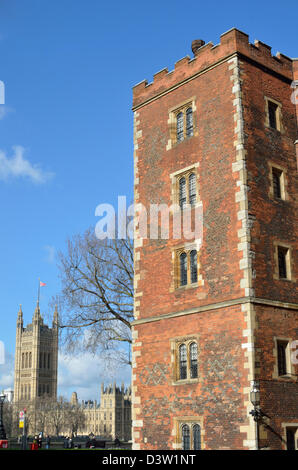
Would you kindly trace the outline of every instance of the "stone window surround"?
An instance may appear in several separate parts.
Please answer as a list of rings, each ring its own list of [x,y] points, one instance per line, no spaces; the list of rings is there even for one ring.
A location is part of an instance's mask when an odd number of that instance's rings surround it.
[[[188,180],[189,176],[194,173],[196,177],[196,203],[192,207],[194,208],[200,205],[201,203],[199,195],[199,185],[198,180],[199,176],[198,171],[199,164],[198,162],[194,164],[183,168],[170,174],[171,184],[171,202],[173,206],[180,209],[179,200],[179,180],[184,176],[187,180],[186,190],[187,196],[187,204],[188,202],[189,195]]]
[[[273,278],[276,280],[281,281],[292,282],[296,282],[296,280],[293,275],[294,271],[293,259],[292,252],[292,245],[289,244],[281,241],[273,241],[274,249],[274,267]],[[279,247],[284,248],[288,250],[287,253],[286,260],[287,278],[280,278],[279,275],[278,249],[278,248]]]
[[[270,183],[269,190],[269,195],[270,199],[287,201],[289,199],[288,195],[287,186],[287,172],[286,168],[279,165],[272,161],[268,161],[269,169],[269,179]],[[281,185],[281,198],[277,198],[274,196],[273,181],[273,170],[276,169],[281,172],[281,177],[280,181]]]
[[[284,128],[282,122],[282,104],[278,101],[270,97],[266,96],[264,96],[265,104],[265,120],[264,124],[266,128],[274,129],[275,130],[283,134],[284,132]],[[276,128],[272,128],[270,125],[269,120],[269,102],[271,102],[277,105],[276,120]]]
[[[292,338],[281,336],[274,336],[273,356],[275,360],[274,367],[272,375],[272,378],[276,380],[289,382],[289,380],[293,381],[297,381],[297,377],[295,374],[295,370],[291,360],[291,356],[292,350],[290,349],[290,345],[293,340]],[[286,355],[286,362],[287,374],[280,376],[278,372],[278,342],[287,342]]]
[[[182,385],[191,384],[195,383],[202,382],[202,378],[199,372],[199,334],[195,335],[186,335],[182,337],[176,337],[170,339],[171,354],[172,378],[172,385]],[[185,344],[187,349],[187,379],[179,379],[179,347],[183,344]],[[196,378],[190,378],[190,353],[189,349],[190,345],[195,342],[197,345],[198,369],[198,373]]]
[[[194,96],[170,108],[168,111],[169,119],[168,117],[169,139],[167,145],[166,150],[169,150],[177,145],[181,144],[181,143],[186,141],[192,137],[197,135],[197,130],[195,112],[197,108],[195,104],[196,96]],[[184,140],[180,141],[177,141],[176,126],[177,128],[177,115],[182,111],[184,115]],[[192,108],[193,126],[193,135],[186,137],[186,110],[190,107]]]
[[[201,265],[200,264],[200,243],[194,242],[190,243],[186,243],[182,245],[172,248],[172,258],[173,268],[172,272],[173,276],[172,278],[173,280],[171,288],[171,291],[176,291],[195,288],[204,285],[204,281],[200,272]],[[187,277],[188,281],[186,285],[180,286],[180,256],[184,251],[187,255]],[[190,282],[191,271],[190,268],[190,253],[193,249],[197,251],[197,282],[193,283]]]
[[[192,443],[192,427],[196,424],[200,425],[201,435],[201,449],[204,450],[205,446],[204,442],[204,438],[205,434],[203,424],[203,416],[182,416],[180,417],[174,417],[173,422],[174,426],[173,428],[172,435],[174,436],[175,440],[173,448],[178,450],[178,449],[182,450],[182,426],[186,424],[190,427],[191,433],[191,445]]]

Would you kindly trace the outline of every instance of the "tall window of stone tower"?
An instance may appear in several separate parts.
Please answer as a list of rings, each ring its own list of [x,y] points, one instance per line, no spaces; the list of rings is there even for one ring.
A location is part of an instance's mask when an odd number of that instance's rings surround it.
[[[181,344],[179,348],[179,378],[182,380],[187,378],[187,349],[185,344]]]
[[[184,117],[183,112],[179,112],[177,116],[177,142],[183,141],[184,139]]]
[[[191,279],[191,283],[196,283],[197,281],[197,252],[196,250],[192,250],[190,253],[190,269]]]
[[[190,344],[190,377],[193,378],[197,378],[198,376],[198,357],[197,344],[194,342]]]
[[[186,110],[186,136],[189,137],[193,135],[193,114],[192,109],[191,107]]]
[[[194,206],[196,202],[196,175],[193,173],[191,173],[189,177],[189,202],[191,206]]]
[[[184,251],[180,256],[180,285],[183,286],[187,285],[187,255]]]
[[[50,369],[50,353],[48,353],[48,369]]]
[[[32,366],[32,354],[30,351],[29,356],[29,368],[33,367]]]
[[[179,181],[179,204],[182,211],[185,206],[187,201],[186,200],[186,181],[185,177],[181,177]]]
[[[188,425],[186,424],[182,426],[182,446],[183,450],[190,450],[190,429]]]
[[[195,424],[193,427],[193,449],[196,450],[201,450],[201,429],[199,424]]]

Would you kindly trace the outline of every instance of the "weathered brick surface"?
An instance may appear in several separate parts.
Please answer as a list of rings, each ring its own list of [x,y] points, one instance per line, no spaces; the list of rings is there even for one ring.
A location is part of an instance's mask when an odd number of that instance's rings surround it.
[[[185,317],[165,320],[138,326],[139,337],[142,337],[141,355],[138,360],[137,371],[137,394],[141,396],[141,414],[143,422],[143,427],[134,429],[140,431],[140,440],[145,448],[150,449],[158,448],[165,449],[171,449],[175,441],[172,432],[174,426],[173,417],[178,418],[182,416],[203,416],[205,428],[211,431],[206,434],[203,444],[208,449],[214,449],[226,447],[241,448],[244,436],[239,433],[239,426],[246,422],[246,411],[243,404],[242,390],[247,381],[247,371],[243,366],[245,360],[244,351],[241,347],[242,337],[242,331],[245,326],[240,307],[234,307]],[[172,372],[170,340],[178,336],[190,335],[195,332],[199,334],[199,382],[186,385],[172,385]]]
[[[202,422],[203,447],[207,449],[254,448],[256,435],[250,412],[249,393],[251,380],[260,379],[262,408],[268,411],[270,429],[262,430],[262,444],[274,448],[282,448],[281,434],[284,422],[298,422],[297,378],[280,379],[273,376],[276,359],[273,346],[275,337],[297,338],[297,185],[297,173],[294,142],[297,138],[295,107],[290,100],[294,61],[282,55],[272,57],[269,47],[259,41],[249,45],[247,35],[234,29],[223,35],[219,46],[208,44],[200,49],[195,59],[184,58],[177,62],[173,72],[162,71],[155,75],[152,85],[144,82],[134,87],[135,137],[135,202],[140,202],[148,209],[150,203],[164,203],[170,205],[172,201],[172,185],[170,174],[196,164],[198,176],[199,198],[203,205],[203,241],[199,254],[201,276],[204,282],[197,287],[173,289],[173,248],[180,246],[185,240],[140,239],[136,226],[135,259],[135,314],[133,356],[133,438],[135,449],[168,449],[177,446],[175,423],[179,417],[198,417]],[[199,350],[199,381],[187,384],[173,384],[173,365],[171,353],[171,339],[197,334]],[[194,136],[170,147],[169,111],[187,100],[195,101]],[[274,242],[288,243],[292,248],[293,268],[292,281],[275,280]],[[288,199],[275,202],[270,195],[270,161],[286,169]],[[265,127],[265,95],[282,103],[283,134]]]

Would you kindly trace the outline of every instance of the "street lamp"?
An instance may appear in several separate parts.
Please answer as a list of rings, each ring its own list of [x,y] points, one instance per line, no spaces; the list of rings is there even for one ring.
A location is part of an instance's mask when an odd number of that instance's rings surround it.
[[[0,440],[6,440],[6,435],[3,422],[3,405],[5,398],[6,398],[4,394],[0,394]]]
[[[253,417],[254,420],[256,424],[256,448],[258,451],[259,447],[259,423],[262,419],[263,413],[261,412],[260,405],[260,395],[259,382],[257,381],[253,381],[252,384],[252,388],[250,392],[250,400],[254,408],[250,413]]]

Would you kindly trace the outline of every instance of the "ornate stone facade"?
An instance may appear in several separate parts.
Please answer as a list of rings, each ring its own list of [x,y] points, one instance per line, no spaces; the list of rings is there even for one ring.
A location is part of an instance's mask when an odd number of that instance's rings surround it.
[[[35,427],[36,417],[34,411],[35,405],[39,399],[57,400],[57,380],[58,358],[58,313],[56,309],[53,318],[52,329],[44,324],[40,311],[38,302],[32,319],[32,323],[24,327],[23,322],[23,313],[20,306],[17,319],[16,343],[15,360],[14,385],[14,403],[17,409],[21,410],[25,408],[31,411],[31,419],[29,431],[35,432]]]
[[[129,441],[131,438],[131,390],[129,386],[126,390],[122,383],[121,389],[114,384],[106,387],[102,383],[101,388],[100,402],[90,400],[86,402],[82,401],[80,407],[84,412],[86,420],[84,428],[78,429],[78,434],[85,435],[92,435],[113,439],[117,438],[124,441]],[[79,403],[76,392],[73,392],[71,399],[71,404],[78,406]]]

